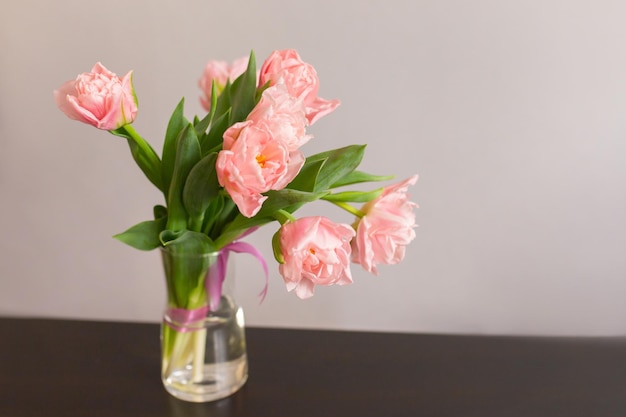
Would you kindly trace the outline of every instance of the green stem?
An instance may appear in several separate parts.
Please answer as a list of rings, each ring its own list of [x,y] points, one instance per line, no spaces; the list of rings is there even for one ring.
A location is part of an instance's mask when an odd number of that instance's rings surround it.
[[[356,216],[360,218],[361,218],[366,215],[365,214],[365,213],[348,204],[344,202],[335,201],[331,201],[331,203]]]
[[[296,218],[290,213],[282,209],[276,211],[273,215],[273,216],[281,225],[284,224],[289,221],[291,222],[296,221]]]
[[[202,228],[203,220],[203,215],[196,217],[190,217],[188,226],[189,230],[191,230],[196,232],[200,232]]]

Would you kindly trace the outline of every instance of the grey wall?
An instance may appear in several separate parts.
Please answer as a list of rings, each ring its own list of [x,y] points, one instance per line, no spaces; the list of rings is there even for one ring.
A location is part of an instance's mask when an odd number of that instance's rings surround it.
[[[238,289],[250,325],[399,331],[526,334],[626,334],[626,220],[626,48],[626,4],[619,1],[509,1],[280,1],[129,1],[17,0],[6,2],[0,15],[0,314],[147,321],[158,321],[164,304],[163,280],[157,252],[137,252],[110,237],[149,216],[159,197],[132,162],[124,141],[67,119],[55,108],[51,90],[99,61],[120,74],[132,68],[141,110],[135,125],[159,149],[168,116],[182,95],[187,98],[187,116],[199,112],[197,81],[208,59],[234,59],[254,49],[260,61],[274,49],[295,48],[319,70],[322,97],[342,99],[342,107],[314,126],[315,139],[304,149],[309,153],[351,143],[370,143],[363,169],[406,177],[417,172],[421,177],[411,194],[419,204],[417,237],[402,265],[383,268],[377,278],[355,270],[355,285],[318,289],[314,298],[303,302],[287,292],[273,264],[269,295],[261,306],[256,297],[264,282],[257,264],[243,254],[236,258]],[[271,225],[248,239],[272,259],[269,239],[276,229]],[[341,222],[352,220],[324,205],[315,206],[309,212],[326,214]]]

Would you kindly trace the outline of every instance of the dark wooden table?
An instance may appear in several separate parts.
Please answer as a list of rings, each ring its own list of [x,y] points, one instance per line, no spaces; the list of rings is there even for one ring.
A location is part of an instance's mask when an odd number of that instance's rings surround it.
[[[362,417],[410,416],[515,417],[577,417],[626,416],[626,338],[555,338],[460,336],[349,332],[248,328],[247,332],[250,377],[243,389],[230,398],[215,403],[199,404],[187,403],[174,399],[162,388],[159,375],[159,325],[151,324],[0,318],[0,417],[156,417],[165,416],[188,417],[211,416],[292,417],[321,416]]]

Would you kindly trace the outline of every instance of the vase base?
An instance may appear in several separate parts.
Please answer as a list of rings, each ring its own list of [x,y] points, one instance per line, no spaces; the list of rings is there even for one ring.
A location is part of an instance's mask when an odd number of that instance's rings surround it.
[[[179,370],[174,372],[167,378],[162,380],[167,391],[176,398],[186,401],[193,402],[206,402],[215,401],[226,397],[234,393],[244,385],[247,379],[247,358],[245,355],[233,361],[217,364],[209,364],[204,366],[201,375],[194,375],[191,368]]]

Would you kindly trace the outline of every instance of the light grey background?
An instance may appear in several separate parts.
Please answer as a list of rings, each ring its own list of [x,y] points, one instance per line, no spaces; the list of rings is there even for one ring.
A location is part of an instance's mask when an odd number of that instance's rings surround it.
[[[187,98],[187,117],[199,112],[197,81],[208,59],[234,59],[254,49],[261,62],[273,49],[294,48],[318,69],[322,97],[342,99],[342,107],[313,126],[314,139],[304,149],[307,154],[352,143],[369,143],[363,168],[380,174],[395,173],[401,179],[417,172],[421,178],[410,194],[419,204],[417,238],[402,265],[382,268],[377,278],[355,269],[355,285],[318,289],[314,298],[304,302],[286,291],[273,263],[268,297],[261,306],[256,296],[264,284],[260,269],[250,256],[238,255],[235,264],[239,293],[250,325],[268,326],[422,332],[603,335],[626,334],[626,142],[626,3],[619,1],[496,0],[458,1],[236,1],[16,0],[4,3],[0,19],[0,315],[42,316],[158,322],[164,305],[163,277],[157,252],[139,252],[112,239],[111,235],[151,216],[151,207],[162,200],[136,167],[123,140],[66,118],[54,105],[51,90],[100,61],[120,75],[133,68],[140,109],[135,126],[159,150],[168,116],[182,95]],[[248,239],[272,259],[269,240],[276,228],[272,224]],[[347,223],[352,219],[326,205],[315,205],[303,214],[321,213]]]

